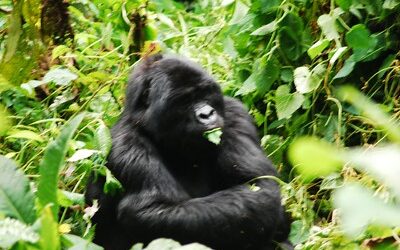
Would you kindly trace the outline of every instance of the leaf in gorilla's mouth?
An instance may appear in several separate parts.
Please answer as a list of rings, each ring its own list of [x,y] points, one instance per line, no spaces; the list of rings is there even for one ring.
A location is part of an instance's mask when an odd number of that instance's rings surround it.
[[[207,131],[203,133],[203,137],[204,137],[211,142],[217,145],[219,145],[221,141],[222,131],[222,129],[218,127]]]

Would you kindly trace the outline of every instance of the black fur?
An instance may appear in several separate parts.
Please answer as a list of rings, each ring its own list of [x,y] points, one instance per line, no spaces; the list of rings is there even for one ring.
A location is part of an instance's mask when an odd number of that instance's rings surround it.
[[[125,109],[119,121],[112,129],[113,144],[107,166],[124,187],[124,193],[115,196],[105,195],[103,191],[104,177],[92,178],[88,185],[86,197],[89,204],[97,198],[100,208],[92,220],[97,224],[95,242],[109,249],[123,250],[138,242],[147,243],[156,238],[165,237],[174,239],[182,243],[199,242],[216,249],[274,249],[277,242],[283,242],[287,240],[289,224],[282,207],[279,187],[275,181],[263,178],[252,182],[260,190],[252,189],[247,182],[259,176],[276,175],[276,171],[261,149],[256,129],[250,117],[239,101],[223,96],[219,87],[207,73],[194,63],[180,58],[157,55],[145,60],[136,68],[131,77],[127,91]],[[197,121],[193,111],[198,103],[206,103],[215,109],[218,118],[215,123],[205,125]],[[221,144],[215,145],[203,137],[203,133],[214,125],[221,128],[223,132]]]

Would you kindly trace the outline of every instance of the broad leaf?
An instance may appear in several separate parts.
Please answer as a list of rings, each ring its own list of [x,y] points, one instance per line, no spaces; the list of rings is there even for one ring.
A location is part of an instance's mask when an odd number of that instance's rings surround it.
[[[335,40],[340,38],[340,36],[337,31],[335,21],[336,23],[336,18],[333,16],[326,14],[324,14],[319,17],[317,21],[318,24],[321,28],[323,33],[328,40]]]
[[[0,172],[1,170],[0,179],[0,213],[3,213],[7,216],[15,218],[27,224],[32,224],[36,218],[36,214],[34,210],[34,199],[33,194],[30,188],[28,180],[23,174],[19,169],[18,171],[16,164],[11,160],[0,155]]]
[[[278,24],[275,20],[270,23],[262,26],[253,32],[252,31],[251,35],[256,36],[261,36],[266,35],[273,32],[277,29],[278,25]]]
[[[66,235],[62,235],[63,249],[74,250],[103,250],[103,248],[89,241],[78,236],[69,234],[64,234]]]
[[[328,143],[322,140],[316,138],[310,137],[302,137],[297,139],[290,145],[288,153],[289,159],[294,167],[301,173],[302,177],[306,180],[311,180],[318,177],[326,176],[339,169],[340,169],[343,164],[343,153]]]
[[[313,44],[307,51],[307,52],[311,59],[313,59],[321,54],[322,50],[323,51],[329,46],[330,42],[328,39],[322,39],[324,40],[320,40]]]
[[[73,134],[78,127],[82,120],[85,114],[80,114],[73,119],[65,125],[60,134],[58,138],[54,141],[50,142],[44,154],[44,156],[40,164],[39,169],[40,177],[39,181],[37,194],[40,204],[43,209],[47,204],[52,204],[51,209],[53,213],[54,218],[57,218],[58,211],[57,194],[58,181],[59,177],[59,172],[61,168],[64,164],[64,160],[68,147],[68,142],[72,137]]]
[[[358,184],[352,183],[354,184],[348,184],[336,191],[333,196],[334,205],[340,210],[341,225],[345,233],[354,238],[358,237],[366,228],[369,224],[389,226],[390,227],[396,227],[400,226],[400,210],[398,206],[388,203],[374,195],[372,191]]]
[[[53,69],[47,72],[43,79],[43,82],[46,83],[53,82],[57,85],[61,85],[62,86],[67,85],[72,81],[76,79],[77,79],[78,76],[75,74],[69,71],[68,69],[56,68],[57,69]]]
[[[33,228],[21,222],[21,221],[9,218],[4,218],[6,219],[0,220],[0,248],[9,249],[12,245],[18,241],[24,241],[32,243],[36,243],[39,239],[39,235],[33,230]]]
[[[108,155],[111,149],[112,144],[111,134],[109,128],[105,125],[103,121],[100,121],[99,127],[97,129],[95,135],[96,148],[99,150],[100,150],[101,154],[105,157]]]
[[[28,130],[15,130],[13,131],[12,131],[8,134],[7,138],[12,138],[27,139],[33,141],[43,142],[43,139],[41,135],[40,135],[35,132]]]
[[[280,85],[276,91],[275,96],[275,100],[278,118],[279,119],[289,118],[296,110],[300,108],[304,100],[304,98],[302,94],[296,92],[294,93],[289,93],[289,86],[287,85]]]
[[[310,73],[310,70],[306,67],[305,66],[296,68],[294,72],[294,81],[296,88],[297,92],[302,93],[307,93],[312,91],[316,89],[320,84],[323,79],[325,71],[326,71],[325,66],[322,64],[318,64]]]

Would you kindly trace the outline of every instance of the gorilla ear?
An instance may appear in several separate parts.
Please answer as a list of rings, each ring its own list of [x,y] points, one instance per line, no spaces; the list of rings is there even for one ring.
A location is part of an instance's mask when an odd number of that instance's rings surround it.
[[[145,76],[141,75],[133,75],[129,81],[127,90],[126,95],[126,102],[131,111],[135,112],[136,111],[146,109],[149,105],[149,96],[150,80],[146,79]]]

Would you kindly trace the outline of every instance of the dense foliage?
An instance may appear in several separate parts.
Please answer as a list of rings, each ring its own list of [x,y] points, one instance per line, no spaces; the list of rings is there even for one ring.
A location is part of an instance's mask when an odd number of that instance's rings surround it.
[[[117,120],[123,104],[125,84],[130,71],[139,58],[159,51],[177,53],[195,59],[216,77],[227,95],[238,97],[247,105],[257,124],[265,151],[280,171],[283,202],[293,218],[291,239],[298,249],[397,249],[400,244],[400,181],[400,60],[400,1],[389,0],[238,0],[178,2],[167,0],[114,1],[110,0],[70,0],[68,5],[51,6],[52,1],[28,0],[0,0],[0,155],[0,236],[0,248],[24,249],[99,248],[90,242],[94,231],[89,219],[96,210],[96,206],[84,208],[82,194],[89,172],[94,168],[107,177],[107,188],[110,193],[119,188],[119,184],[104,166],[111,142],[108,128]],[[157,242],[146,249],[161,249],[160,245],[178,248],[179,244],[172,241]]]

